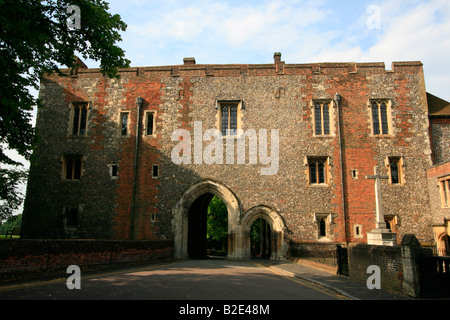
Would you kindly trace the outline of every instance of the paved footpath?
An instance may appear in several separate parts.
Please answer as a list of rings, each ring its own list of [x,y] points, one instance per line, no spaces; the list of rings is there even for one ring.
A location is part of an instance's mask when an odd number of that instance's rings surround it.
[[[352,299],[359,300],[411,300],[411,298],[381,290],[375,289],[371,290],[364,284],[336,274],[336,269],[331,267],[303,260],[297,261],[296,263],[288,261],[267,261],[269,260],[263,262],[267,267],[286,275],[302,279],[334,291]]]

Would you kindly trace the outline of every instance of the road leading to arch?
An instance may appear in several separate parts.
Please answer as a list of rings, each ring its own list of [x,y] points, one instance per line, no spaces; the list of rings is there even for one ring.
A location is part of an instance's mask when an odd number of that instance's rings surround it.
[[[0,300],[15,299],[67,300],[74,299],[89,300],[93,299],[100,300],[176,300],[180,301],[217,300],[230,300],[234,301],[255,300],[334,300],[342,298],[333,293],[307,283],[302,283],[276,273],[252,261],[234,261],[210,258],[203,260],[188,260],[165,264],[107,272],[85,275],[81,270],[80,289],[69,290],[66,283],[67,278],[46,282],[42,282],[0,289]]]

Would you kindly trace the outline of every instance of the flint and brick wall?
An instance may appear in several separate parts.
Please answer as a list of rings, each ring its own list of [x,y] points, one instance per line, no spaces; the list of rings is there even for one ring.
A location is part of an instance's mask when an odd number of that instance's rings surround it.
[[[133,68],[119,71],[120,79],[106,79],[95,69],[80,69],[71,77],[49,77],[43,79],[40,94],[45,106],[38,114],[37,127],[41,135],[41,143],[36,150],[31,165],[22,229],[24,238],[64,238],[68,237],[106,239],[174,239],[172,210],[184,192],[191,186],[205,179],[217,181],[230,189],[239,200],[244,212],[256,206],[264,205],[279,213],[285,222],[287,240],[315,242],[319,240],[315,214],[329,214],[328,237],[324,240],[333,243],[366,241],[366,233],[375,228],[375,197],[373,180],[365,180],[365,175],[372,175],[375,164],[386,174],[386,159],[390,156],[402,157],[405,162],[405,183],[397,187],[383,181],[384,214],[397,216],[399,237],[406,233],[414,233],[423,242],[433,242],[427,185],[426,170],[431,164],[426,95],[421,62],[394,63],[392,70],[386,70],[383,63],[359,63],[285,64],[277,56],[273,64],[251,65],[197,65],[191,60],[180,66]],[[262,176],[259,170],[267,165],[207,164],[193,164],[175,165],[171,159],[171,151],[178,142],[172,140],[172,133],[178,129],[188,129],[193,137],[194,121],[201,121],[203,131],[217,128],[217,103],[221,100],[243,100],[246,106],[241,112],[242,129],[269,130],[280,129],[279,170],[276,175]],[[333,136],[314,137],[312,103],[313,99],[332,99],[336,92],[342,94],[341,113],[344,178],[342,182],[339,146],[337,108],[333,107]],[[392,102],[391,119],[392,134],[383,138],[371,135],[369,99],[388,99]],[[139,146],[136,185],[133,179],[137,110],[135,101],[139,95],[144,99],[141,116],[145,111],[156,111],[156,137],[139,136]],[[91,107],[87,137],[68,136],[70,101],[91,101]],[[306,160],[308,156],[330,157],[329,186],[308,186]],[[65,154],[84,154],[84,171],[81,181],[61,181],[61,157]],[[81,204],[83,208],[78,229],[72,234],[64,227],[63,206]],[[124,110],[131,111],[130,136],[120,137],[118,115]],[[120,177],[114,181],[108,175],[107,164],[118,163]],[[151,178],[152,164],[160,165],[160,177]],[[362,237],[354,236],[355,224],[362,227]],[[352,170],[357,170],[357,177],[352,176]],[[342,201],[345,197],[345,215]],[[151,222],[152,213],[156,220]]]

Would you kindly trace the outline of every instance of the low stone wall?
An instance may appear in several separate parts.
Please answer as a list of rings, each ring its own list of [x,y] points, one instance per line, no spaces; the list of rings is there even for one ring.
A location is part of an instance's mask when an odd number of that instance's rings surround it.
[[[173,259],[174,253],[173,241],[148,241],[138,240],[134,241],[120,240],[27,240],[8,240],[0,241],[0,279],[21,279],[61,273],[65,273],[69,265],[76,265],[83,269],[100,268],[109,266],[138,264],[164,260]]]

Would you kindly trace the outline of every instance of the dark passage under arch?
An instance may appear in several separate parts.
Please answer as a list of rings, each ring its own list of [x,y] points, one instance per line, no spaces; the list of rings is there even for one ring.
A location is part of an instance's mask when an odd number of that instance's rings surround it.
[[[211,193],[205,193],[197,198],[192,204],[189,209],[188,222],[188,257],[194,259],[199,259],[206,258],[211,250],[215,252],[218,250],[225,249],[224,253],[226,256],[227,248],[226,249],[227,241],[226,237],[228,232],[228,227],[227,225],[228,213],[224,203],[217,197],[214,202],[223,204],[222,210],[227,211],[219,217],[212,212],[208,213],[211,202],[215,196]],[[222,238],[225,232],[225,239],[223,239],[224,244],[220,241],[213,241],[219,238],[216,234],[222,234]],[[214,233],[211,232],[212,227],[216,228]],[[208,225],[210,230],[211,234],[208,234]],[[217,221],[217,219],[221,219],[223,221]],[[217,228],[222,228],[222,230],[217,230]],[[213,248],[215,244],[218,248]]]
[[[259,258],[268,259],[271,257],[272,243],[272,233],[270,225],[265,219],[261,218],[255,220],[250,229],[251,253],[252,258]]]

